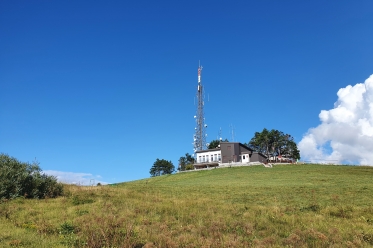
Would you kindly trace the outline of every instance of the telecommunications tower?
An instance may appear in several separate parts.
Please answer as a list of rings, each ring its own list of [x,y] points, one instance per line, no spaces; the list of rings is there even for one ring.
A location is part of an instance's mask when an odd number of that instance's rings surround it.
[[[195,116],[194,116],[196,124],[194,138],[194,153],[201,150],[205,150],[207,148],[206,139],[207,134],[205,132],[206,127],[207,129],[207,125],[203,122],[205,121],[204,114],[204,89],[202,83],[201,77],[202,71],[202,66],[199,65],[198,70],[198,76],[197,97],[197,111]]]

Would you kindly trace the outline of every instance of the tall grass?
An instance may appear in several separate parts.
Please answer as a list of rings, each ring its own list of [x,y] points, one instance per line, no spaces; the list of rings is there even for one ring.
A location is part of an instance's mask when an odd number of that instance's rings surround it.
[[[219,169],[161,176],[112,186],[84,187],[65,185],[65,196],[55,199],[36,200],[19,198],[11,201],[3,201],[0,205],[0,246],[9,247],[20,246],[35,247],[202,247],[373,247],[373,168],[365,167],[309,165],[279,165],[272,168],[266,168],[259,166]],[[14,230],[4,234],[6,230]]]

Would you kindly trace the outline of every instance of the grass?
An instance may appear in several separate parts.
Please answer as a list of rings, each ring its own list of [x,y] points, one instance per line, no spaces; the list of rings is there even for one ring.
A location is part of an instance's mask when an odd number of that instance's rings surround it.
[[[10,201],[3,201],[0,205],[0,247],[7,247],[373,247],[373,168],[367,167],[321,165],[277,165],[273,168],[265,168],[261,166],[226,168],[162,176],[120,184],[96,187],[82,187],[65,185],[65,196],[55,199],[38,200],[18,199]]]

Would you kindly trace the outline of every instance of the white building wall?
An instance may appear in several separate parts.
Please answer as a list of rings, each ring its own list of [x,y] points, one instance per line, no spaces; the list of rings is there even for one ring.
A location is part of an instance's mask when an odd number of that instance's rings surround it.
[[[197,153],[197,163],[215,162],[220,162],[221,160],[221,151],[219,150],[217,151],[209,151]]]

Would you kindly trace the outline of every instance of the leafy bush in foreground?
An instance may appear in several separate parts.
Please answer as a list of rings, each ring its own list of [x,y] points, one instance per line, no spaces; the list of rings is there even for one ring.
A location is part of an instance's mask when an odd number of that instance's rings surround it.
[[[62,184],[58,183],[56,178],[42,173],[40,168],[37,162],[33,162],[32,164],[18,161],[17,159],[5,154],[0,154],[0,199],[10,199],[22,196],[28,198],[36,198],[55,197],[61,195],[63,190]]]

